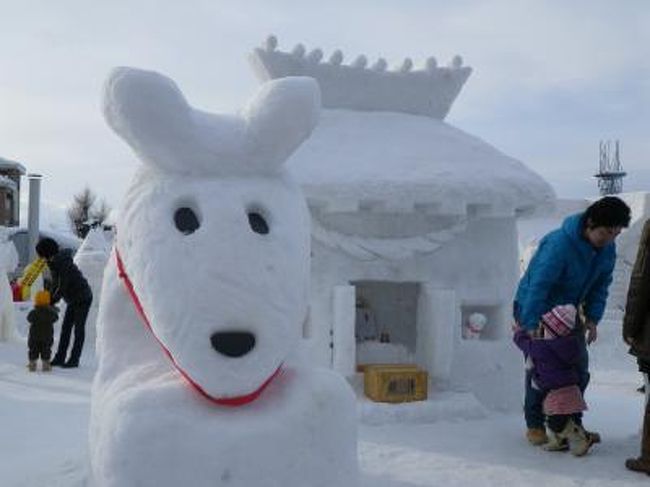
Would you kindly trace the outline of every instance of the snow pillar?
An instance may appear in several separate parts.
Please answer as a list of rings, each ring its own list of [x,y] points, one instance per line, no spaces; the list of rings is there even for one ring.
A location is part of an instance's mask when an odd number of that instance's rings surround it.
[[[457,310],[456,301],[456,292],[452,289],[435,288],[429,283],[422,283],[420,287],[420,294],[418,300],[417,323],[416,358],[419,365],[425,368],[433,380],[447,381],[450,377],[454,348]]]
[[[332,368],[344,376],[347,377],[354,375],[356,368],[355,314],[355,308],[356,290],[354,286],[346,285],[340,285],[333,288],[333,316],[331,337],[332,355]]]

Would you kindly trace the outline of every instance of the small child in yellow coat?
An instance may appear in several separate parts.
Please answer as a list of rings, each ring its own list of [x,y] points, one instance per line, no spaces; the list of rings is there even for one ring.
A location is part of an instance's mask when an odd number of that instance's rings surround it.
[[[32,372],[36,370],[38,357],[40,357],[42,364],[42,371],[51,371],[50,359],[53,340],[53,324],[58,320],[58,314],[57,309],[50,305],[51,298],[49,292],[45,290],[41,290],[36,293],[34,299],[34,307],[27,316],[30,327],[28,337],[28,369]]]

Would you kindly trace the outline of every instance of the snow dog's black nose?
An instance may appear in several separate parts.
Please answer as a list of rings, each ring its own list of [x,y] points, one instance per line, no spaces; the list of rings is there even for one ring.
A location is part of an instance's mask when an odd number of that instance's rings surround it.
[[[228,331],[230,332],[217,332],[211,335],[210,339],[212,347],[218,352],[228,357],[237,358],[249,353],[254,347],[256,342],[255,337],[252,333],[244,332]]]

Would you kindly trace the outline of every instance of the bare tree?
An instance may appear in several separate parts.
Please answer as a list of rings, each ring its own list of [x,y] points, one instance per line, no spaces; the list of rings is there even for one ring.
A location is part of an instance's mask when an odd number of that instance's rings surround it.
[[[106,219],[110,212],[110,208],[104,200],[97,206],[97,196],[89,187],[85,187],[82,191],[73,197],[73,202],[67,211],[69,221],[72,231],[80,238],[85,238],[91,228],[102,224]]]
[[[91,220],[91,226],[98,226],[103,224],[107,219],[110,213],[111,209],[104,199],[102,200],[97,207],[91,210],[90,214]]]

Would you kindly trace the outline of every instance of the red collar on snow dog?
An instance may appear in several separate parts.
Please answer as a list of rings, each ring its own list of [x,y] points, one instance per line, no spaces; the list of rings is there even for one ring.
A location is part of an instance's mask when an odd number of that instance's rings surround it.
[[[214,403],[219,405],[230,406],[239,406],[247,404],[257,399],[263,391],[281,371],[282,365],[280,365],[272,375],[257,389],[251,393],[241,396],[222,398],[217,398],[210,395],[180,367],[169,350],[165,346],[157,336],[151,326],[150,322],[145,313],[143,307],[127,274],[124,265],[117,247],[114,247],[118,271],[118,276],[122,279],[132,301],[137,311],[146,327],[151,333],[171,361],[174,366],[186,381],[198,392],[205,398]]]

